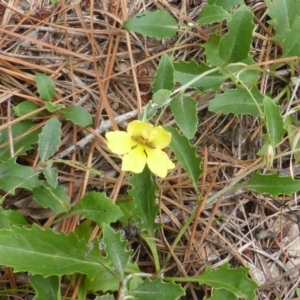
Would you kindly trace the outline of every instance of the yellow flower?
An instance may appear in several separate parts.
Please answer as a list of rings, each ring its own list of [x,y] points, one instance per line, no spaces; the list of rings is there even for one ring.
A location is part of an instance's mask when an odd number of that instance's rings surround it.
[[[127,132],[119,131],[110,132],[106,133],[106,138],[108,142],[107,147],[113,152],[120,155],[123,155],[122,162],[122,171],[130,171],[134,173],[141,173],[143,170],[146,164],[153,173],[162,178],[166,177],[168,170],[173,169],[175,166],[169,158],[166,153],[161,150],[171,143],[171,133],[164,130],[161,126],[155,127],[143,121],[136,120],[129,123],[127,128]]]

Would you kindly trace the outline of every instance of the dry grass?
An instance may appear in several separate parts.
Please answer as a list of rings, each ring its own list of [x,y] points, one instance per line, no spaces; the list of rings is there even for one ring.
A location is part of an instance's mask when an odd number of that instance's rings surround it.
[[[39,97],[34,83],[34,72],[41,72],[51,77],[56,87],[55,103],[81,105],[94,115],[94,128],[81,129],[67,122],[63,124],[63,137],[57,157],[80,161],[88,167],[103,171],[104,176],[96,177],[87,170],[78,169],[75,165],[59,166],[60,183],[66,186],[73,204],[90,190],[104,191],[115,201],[129,189],[128,175],[120,172],[120,162],[108,151],[102,133],[109,128],[104,126],[95,131],[106,119],[113,129],[124,128],[129,119],[134,119],[151,97],[151,85],[161,54],[174,52],[175,59],[204,61],[202,45],[214,29],[197,27],[185,34],[177,45],[177,38],[161,42],[128,32],[122,28],[122,22],[134,14],[145,9],[159,9],[169,11],[180,23],[195,20],[202,6],[197,1],[107,0],[60,1],[59,5],[53,6],[39,0],[29,1],[1,0],[0,5],[0,88],[1,130],[23,120],[27,116],[16,118],[12,112],[12,107],[25,99],[37,103],[40,112],[46,109]],[[194,143],[203,159],[204,175],[200,181],[202,202],[198,204],[190,181],[179,165],[160,183],[159,196],[161,207],[161,218],[165,225],[156,237],[166,274],[177,276],[200,274],[208,265],[214,268],[229,260],[232,267],[243,266],[251,267],[250,277],[261,283],[257,299],[292,299],[299,282],[299,254],[293,245],[298,242],[296,218],[290,211],[297,212],[297,199],[293,197],[281,199],[287,206],[281,207],[271,198],[240,190],[222,195],[210,203],[205,203],[209,197],[222,190],[234,179],[248,170],[260,160],[256,154],[262,143],[262,133],[258,121],[246,116],[237,117],[210,114],[207,109],[208,102],[214,96],[211,92],[193,96],[199,103],[199,129]],[[266,8],[263,1],[246,1],[256,18],[255,38],[251,52],[258,65],[266,69],[274,63],[280,50],[270,41],[271,29],[266,21]],[[34,222],[42,222],[44,227],[51,226],[55,216],[49,211],[35,206],[30,197],[21,193],[7,198],[5,207],[18,209]],[[136,250],[134,258],[142,268],[153,268],[152,263],[143,241],[137,237],[132,239],[131,244]],[[267,73],[262,75],[259,85],[261,91],[277,94],[282,84],[269,77]],[[194,224],[185,233],[175,250],[171,251],[171,246],[180,229],[193,210],[197,211]],[[1,285],[13,288],[25,283],[9,269],[2,269]],[[201,299],[202,294],[209,296],[211,290],[207,287],[186,284],[187,299]],[[35,167],[40,164],[36,151],[30,151],[27,156],[22,158],[23,163]],[[61,223],[61,230],[68,232],[74,230],[79,221],[76,216]],[[284,159],[276,161],[275,171],[288,172],[289,163]],[[48,117],[35,119],[37,126],[43,126]],[[172,114],[166,113],[163,123],[172,122]],[[69,147],[79,142],[82,147],[75,152]],[[69,289],[69,296],[76,298],[77,289]],[[281,152],[288,150],[288,146],[282,143]],[[282,61],[283,71],[287,70],[284,59]],[[94,237],[99,229],[95,228]]]

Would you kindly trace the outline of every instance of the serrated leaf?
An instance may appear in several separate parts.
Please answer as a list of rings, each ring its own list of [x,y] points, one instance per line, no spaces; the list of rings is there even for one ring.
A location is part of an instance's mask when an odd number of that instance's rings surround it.
[[[200,165],[202,162],[202,158],[197,156],[196,151],[197,151],[196,147],[191,146],[189,140],[184,136],[180,135],[177,129],[168,126],[163,128],[172,134],[172,138],[170,146],[172,149],[176,157],[180,162],[185,170],[192,181],[195,190],[197,194],[199,193],[198,182],[199,178],[203,171],[200,167]]]
[[[28,150],[35,148],[33,145],[37,143],[38,139],[38,135],[41,131],[40,127],[34,131],[33,129],[36,124],[30,121],[22,121],[24,122],[19,122],[11,126],[11,133],[14,140],[13,144],[14,148],[15,155],[18,156],[22,155],[26,155]],[[1,131],[0,138],[0,145],[4,146],[0,148],[0,160],[5,161],[10,159],[11,157],[9,142],[9,132],[7,128],[6,128]],[[18,137],[24,135],[20,138]],[[6,144],[6,146],[2,145]]]
[[[275,197],[279,195],[292,195],[300,190],[300,180],[295,180],[290,176],[279,176],[279,174],[262,174],[257,172],[254,176],[248,183],[241,185],[242,187],[250,190],[254,190],[262,194],[269,194]]]
[[[239,62],[247,58],[250,50],[252,39],[252,34],[255,26],[252,21],[253,17],[253,13],[249,11],[245,5],[243,5],[233,13],[231,20],[227,23],[229,31],[226,35],[221,38],[219,46],[219,51],[220,57],[224,60],[226,64],[232,63]]]
[[[144,281],[144,282],[135,289],[129,291],[129,295],[134,296],[136,300],[145,300],[162,299],[162,294],[164,300],[175,300],[184,295],[185,295],[185,291],[184,290],[179,284],[175,284],[174,282],[163,282],[161,278],[157,278],[153,281],[148,278]]]
[[[213,270],[209,267],[205,269],[204,273],[200,275],[195,276],[192,278],[198,279],[198,283],[201,285],[206,283],[216,289],[225,289],[234,294],[237,298],[241,298],[249,300],[255,300],[255,292],[258,287],[258,284],[252,280],[251,281],[247,275],[250,269],[242,267],[229,269],[228,263],[224,263],[226,264],[221,265],[219,269]]]
[[[55,86],[53,82],[49,77],[45,75],[40,73],[36,73],[35,76],[38,92],[41,98],[46,101],[50,103],[53,99],[55,94]]]
[[[172,60],[170,58],[167,54],[163,54],[160,60],[158,69],[156,73],[152,87],[153,94],[154,93],[162,89],[172,91],[174,87],[174,72]]]
[[[285,38],[283,41],[283,47],[284,45],[283,53],[282,57],[299,56],[300,56],[300,38],[298,33],[300,26],[300,17],[297,17],[294,22],[290,30],[285,33]]]
[[[43,168],[43,174],[47,182],[52,188],[56,188],[58,183],[58,170],[56,168],[52,168],[46,167],[47,168]]]
[[[93,124],[93,119],[91,114],[85,109],[81,107],[73,105],[72,105],[68,107],[60,110],[60,112],[65,119],[70,121],[74,124],[79,125],[82,127],[85,127]]]
[[[0,209],[0,229],[9,228],[12,226],[26,226],[31,225],[20,211],[18,211],[10,209],[4,210]],[[5,227],[2,226],[5,225]]]
[[[154,180],[148,167],[146,166],[142,173],[136,174],[133,173],[130,182],[132,185],[132,189],[130,189],[129,193],[133,198],[135,202],[136,206],[133,211],[133,214],[140,218],[140,222],[137,226],[142,229],[145,229],[152,236],[154,236],[154,231],[161,227],[161,224],[155,223],[155,219],[160,208],[155,204],[156,197],[156,193],[157,185]]]
[[[39,107],[38,105],[30,101],[24,101],[18,104],[18,105],[13,107],[13,110],[16,116],[23,116],[38,109]],[[37,114],[33,115],[29,118],[34,118],[36,115]]]
[[[137,32],[145,36],[154,37],[159,40],[166,38],[172,38],[176,33],[178,29],[178,25],[175,19],[166,11],[162,11],[156,10],[158,11],[145,11],[142,13],[136,15],[132,18],[125,21],[123,25],[126,29],[132,31]]]
[[[169,90],[168,90],[163,89],[159,90],[153,94],[152,99],[153,103],[160,106],[164,105],[166,102],[166,101],[170,99],[171,91]]]
[[[56,151],[58,151],[58,147],[60,142],[60,138],[62,133],[61,128],[61,124],[59,120],[55,117],[53,117],[49,120],[48,120],[42,130],[41,134],[39,135],[38,148],[38,152],[40,156],[42,162],[44,162],[52,156],[53,156]]]
[[[121,232],[116,232],[109,226],[103,223],[103,240],[105,244],[106,254],[107,252],[107,258],[110,262],[111,265],[114,269],[116,273],[120,280],[124,280],[124,271],[130,260],[131,255],[133,250],[128,251],[126,249],[128,242],[121,240]]]
[[[30,276],[30,282],[34,289],[36,293],[35,300],[59,300],[61,299],[60,278],[57,276],[52,276],[45,278],[38,274],[36,275]]]
[[[199,15],[197,22],[204,25],[206,24],[210,24],[221,21],[227,19],[231,17],[231,14],[225,10],[220,6],[214,5],[206,5],[202,10]]]
[[[282,141],[283,136],[286,132],[285,128],[284,130],[284,125],[282,116],[280,112],[280,107],[275,104],[273,100],[266,96],[265,96],[263,100],[264,107],[264,111],[266,118],[266,122],[267,132],[270,144],[272,145],[273,149],[275,149],[277,145],[280,141]]]
[[[25,166],[20,165],[16,163],[16,158],[12,158],[12,159],[0,164],[0,188],[4,190],[4,191],[13,195],[15,194],[15,188],[24,188],[30,190],[42,184],[38,179],[38,174],[35,173],[31,167]]]
[[[0,230],[0,264],[3,265],[13,267],[15,272],[29,272],[34,275],[39,274],[45,277],[53,275],[65,275],[77,273],[86,274],[92,279],[98,271],[105,270],[107,273],[107,269],[96,261],[85,259],[89,250],[84,240],[79,240],[76,235],[71,232],[68,236],[61,232],[57,233],[50,229],[42,229],[34,224],[31,228],[20,227],[15,227],[11,229],[4,229]]]
[[[190,97],[187,97],[182,94],[177,97],[176,97],[171,101],[170,106],[174,116],[176,123],[183,133],[188,139],[191,139],[195,134],[197,130],[198,123],[197,112],[197,101]]]
[[[33,199],[34,199],[42,206],[46,208],[51,208],[56,214],[63,213],[69,211],[71,207],[69,198],[65,192],[65,188],[62,186],[58,186],[55,188],[52,187],[46,182],[40,186],[33,189]]]
[[[225,10],[229,10],[235,6],[240,4],[244,3],[244,0],[225,0],[227,1],[221,0],[208,0],[208,4],[211,5],[216,4],[214,5],[220,6]]]
[[[238,89],[226,89],[224,93],[216,95],[214,99],[210,101],[209,106],[209,110],[214,112],[226,114],[231,113],[235,115],[245,114],[249,114],[254,117],[257,117],[260,113],[260,112],[256,104],[247,90],[241,87],[236,88]],[[255,99],[261,110],[263,112],[263,95],[259,91],[257,87],[253,87],[250,91],[252,95]]]
[[[208,62],[214,66],[220,66],[224,64],[225,63],[224,59],[221,58],[219,52],[219,46],[221,38],[222,37],[216,34],[214,32],[209,38],[205,44],[203,46],[205,50],[204,53]]]
[[[174,75],[175,82],[179,82],[182,85],[186,84],[190,82],[200,75],[212,69],[203,63],[199,64],[193,60],[189,62],[183,61],[173,63],[174,69],[175,70]],[[191,83],[190,87],[194,87],[203,91],[207,90],[212,89],[216,91],[220,86],[230,75],[224,75],[217,71],[209,74],[205,76],[200,78],[192,84]]]
[[[267,12],[271,19],[267,22],[275,28],[277,34],[275,38],[277,41],[282,42],[286,37],[286,31],[290,30],[295,21],[300,15],[300,8],[299,4],[297,0],[284,0],[286,1],[278,0],[266,0],[265,2],[268,8]],[[298,40],[298,33],[293,37]]]
[[[135,203],[131,196],[127,196],[125,199],[119,198],[121,196],[119,195],[116,203],[121,210],[123,214],[123,216],[118,219],[122,224],[123,226],[127,226],[133,223],[139,222],[139,218],[135,217],[132,212],[135,206]]]
[[[118,206],[110,199],[103,193],[96,192],[92,192],[85,195],[79,202],[68,214],[68,216],[73,215],[80,215],[84,216],[89,219],[94,220],[101,227],[103,223],[108,224],[115,222],[122,216],[122,212]]]

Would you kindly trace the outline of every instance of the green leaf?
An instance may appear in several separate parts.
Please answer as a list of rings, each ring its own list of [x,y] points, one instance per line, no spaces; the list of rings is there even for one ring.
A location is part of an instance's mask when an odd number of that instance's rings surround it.
[[[33,275],[40,274],[45,277],[56,275],[65,275],[77,273],[86,274],[92,279],[98,271],[104,270],[107,272],[104,266],[93,260],[87,260],[88,247],[84,241],[78,239],[76,235],[71,232],[68,236],[61,232],[57,233],[49,229],[42,229],[34,224],[30,229],[22,227],[15,227],[11,229],[4,229],[0,230],[0,264],[3,265],[13,267],[15,272],[29,272]]]
[[[203,284],[207,284],[211,286],[215,289],[225,289],[234,294],[237,298],[241,298],[249,300],[255,300],[255,292],[258,287],[258,284],[252,280],[249,279],[247,275],[249,269],[241,267],[232,269],[228,268],[228,263],[224,263],[226,264],[221,265],[219,269],[213,270],[209,267],[205,269],[204,273],[200,275],[195,276],[192,278],[198,279],[198,283],[201,285]]]
[[[93,124],[93,119],[91,114],[85,109],[81,107],[73,105],[72,105],[68,107],[60,110],[60,112],[65,119],[70,121],[74,124],[79,125],[82,127],[85,127]]]
[[[142,173],[136,174],[133,173],[130,182],[132,185],[132,189],[128,192],[133,198],[136,204],[133,214],[140,218],[141,223],[138,224],[138,228],[145,229],[153,238],[155,230],[161,227],[161,224],[155,223],[155,219],[160,208],[155,204],[156,196],[156,192],[157,186],[154,180],[151,175],[150,169],[146,166]]]
[[[0,188],[1,188],[8,193],[14,195],[16,188],[24,188],[30,190],[42,184],[38,178],[38,174],[35,173],[31,167],[25,166],[20,165],[16,163],[16,158],[12,158],[12,159],[0,164]]]
[[[198,157],[196,153],[197,149],[191,146],[188,139],[184,136],[180,135],[176,129],[168,126],[163,128],[172,134],[172,138],[170,146],[172,149],[176,157],[180,162],[185,170],[192,181],[195,190],[197,194],[199,193],[198,182],[199,178],[203,171],[200,167],[200,165],[202,162],[202,158]]]
[[[68,216],[73,215],[80,215],[84,216],[89,219],[94,220],[101,227],[103,223],[108,224],[115,222],[122,216],[122,212],[118,206],[110,199],[106,197],[105,193],[92,192],[85,195],[79,202],[68,214]]]
[[[43,168],[43,175],[44,175],[47,182],[52,188],[56,188],[58,183],[58,170],[55,168],[45,167],[47,168]]]
[[[157,278],[153,281],[148,278],[145,281],[135,289],[129,291],[129,295],[133,296],[138,300],[150,300],[157,299],[170,300],[179,299],[179,297],[185,295],[185,291],[184,290],[180,285],[176,284],[173,282],[163,282],[161,278]]]
[[[56,214],[63,213],[69,211],[71,207],[69,198],[65,192],[65,188],[62,186],[58,186],[55,188],[51,187],[46,181],[44,184],[40,186],[33,189],[33,199],[34,199],[42,206],[46,208],[51,208]]]
[[[49,120],[48,120],[43,128],[41,133],[39,136],[38,146],[38,151],[42,162],[44,162],[52,156],[57,150],[58,152],[58,147],[60,142],[60,138],[62,133],[61,128],[61,124],[59,120],[55,117],[54,117]]]
[[[4,211],[1,207],[0,210],[0,230],[3,229],[10,229],[11,225],[10,221],[9,220],[5,214],[3,213]]]
[[[34,289],[35,289],[36,295],[34,298],[36,300],[45,300],[43,299],[52,300],[59,300],[61,299],[60,278],[57,276],[52,276],[45,278],[42,276],[37,274],[30,277],[30,282]]]
[[[286,31],[290,30],[295,21],[300,15],[300,8],[299,4],[297,0],[284,0],[286,1],[278,0],[266,0],[265,2],[268,8],[267,13],[271,19],[267,22],[275,28],[277,34],[274,38],[281,43],[286,37]],[[297,32],[293,32],[295,33],[294,37],[297,41],[298,37]]]
[[[115,300],[115,297],[114,296],[110,294],[107,294],[102,296],[98,296],[94,299],[97,300]]]
[[[197,101],[190,97],[186,97],[182,94],[172,100],[170,104],[171,109],[174,115],[174,116],[176,123],[187,138],[190,139],[194,136],[197,130],[198,121],[197,114]]]
[[[174,69],[175,70],[174,75],[175,82],[179,82],[182,85],[186,84],[193,80],[200,75],[212,69],[203,63],[199,64],[193,60],[189,62],[182,61],[173,63]],[[191,83],[190,87],[194,87],[203,91],[207,90],[212,89],[216,91],[220,86],[230,75],[225,75],[221,74],[217,71],[209,74],[201,78],[192,84]]]
[[[210,101],[209,106],[209,110],[214,112],[226,114],[231,113],[235,115],[245,114],[249,114],[254,117],[257,117],[260,113],[259,109],[251,96],[246,89],[242,88],[241,86],[236,89],[226,89],[224,93],[216,95],[214,99]],[[250,91],[252,95],[255,99],[262,112],[263,110],[263,96],[259,91],[257,87],[253,87]]]
[[[225,289],[217,289],[219,290],[215,290],[212,296],[209,298],[204,297],[203,300],[225,300],[223,299],[230,300],[235,300],[237,299],[235,295],[229,291]]]
[[[123,226],[127,226],[133,223],[135,223],[139,222],[139,219],[135,216],[133,214],[133,212],[132,212],[135,207],[135,203],[132,197],[127,195],[126,199],[121,199],[119,198],[123,196],[121,195],[119,195],[116,203],[121,210],[123,214],[123,216],[118,219],[122,224]]]
[[[30,121],[22,121],[24,122],[19,122],[11,126],[12,137],[14,140],[13,144],[14,150],[16,156],[25,155],[27,154],[27,151],[34,148],[33,144],[37,143],[38,139],[38,135],[41,131],[41,129],[32,130],[36,124]],[[9,144],[9,132],[7,128],[6,128],[1,131],[0,138],[0,146],[7,145],[0,148],[0,160],[4,161],[9,160],[11,156]],[[20,138],[18,137],[24,135]]]
[[[269,194],[275,197],[279,195],[291,195],[296,192],[300,190],[300,180],[295,180],[290,176],[286,176],[282,177],[277,174],[270,174],[264,175],[257,172],[254,176],[248,183],[241,185],[241,187],[251,190],[255,190],[261,194]]]
[[[170,99],[171,91],[169,90],[161,89],[159,90],[153,94],[152,99],[153,103],[160,106],[164,105],[166,102],[166,101]]]
[[[291,116],[287,116],[286,119],[285,123],[285,127],[286,127],[289,139],[289,142],[292,148],[292,150],[299,150],[300,148],[300,138],[298,137],[297,136],[298,130],[298,126],[295,126],[293,123],[293,119]],[[299,161],[300,157],[300,152],[296,152],[293,154],[295,161],[296,159],[296,165]],[[294,139],[298,138],[297,139],[297,140]]]
[[[45,101],[50,102],[53,100],[55,93],[55,86],[53,82],[49,77],[45,75],[40,73],[36,73],[35,76],[38,92],[41,98]]]
[[[148,121],[152,119],[154,117],[158,110],[158,106],[151,101],[150,100],[146,106],[145,106],[141,115],[139,119],[144,121]]]
[[[159,66],[155,76],[152,88],[153,93],[154,93],[162,89],[172,91],[174,87],[174,72],[172,60],[170,58],[167,54],[163,54],[159,63]]]
[[[46,109],[50,112],[52,113],[64,108],[65,106],[66,105],[60,104],[53,104],[50,102],[46,102]]]
[[[224,10],[228,10],[228,11],[235,6],[240,4],[244,3],[244,0],[225,0],[227,1],[221,0],[208,0],[208,4],[211,5],[216,4],[214,5],[221,6]]]
[[[124,280],[124,275],[125,269],[129,262],[133,250],[126,250],[128,243],[127,241],[121,241],[121,232],[116,232],[109,226],[103,223],[103,240],[105,244],[105,249],[107,254],[107,258],[117,274],[120,280]]]
[[[298,32],[299,32],[300,24],[300,17],[297,17],[294,22],[290,30],[285,33],[285,38],[283,41],[284,50],[283,51],[282,57],[299,56],[300,56],[300,38]]]
[[[13,110],[16,116],[23,116],[38,109],[39,107],[38,105],[30,101],[24,101],[17,105],[18,106],[13,107]],[[33,115],[29,118],[34,118],[36,115],[37,114]]]
[[[266,116],[266,122],[267,132],[270,144],[272,145],[273,149],[275,149],[278,143],[282,141],[283,136],[286,132],[283,121],[279,106],[275,104],[273,100],[266,96],[265,96],[263,100],[265,116]]]
[[[10,228],[12,226],[27,226],[30,224],[21,212],[14,210],[9,209],[7,210],[2,210],[1,208],[0,213],[0,225],[0,229],[6,228]],[[5,227],[2,225],[5,224]],[[4,221],[5,223],[2,222]]]
[[[221,21],[225,19],[227,19],[231,17],[231,14],[229,13],[220,6],[214,5],[206,5],[202,10],[199,15],[197,22],[204,25],[206,24],[210,24]]]
[[[127,20],[123,23],[124,28],[131,31],[137,32],[145,36],[155,37],[156,39],[160,40],[164,38],[172,38],[176,33],[178,29],[178,25],[175,19],[166,11],[162,11],[156,10],[158,11],[145,11],[142,13],[136,15],[132,18]]]
[[[225,63],[224,59],[221,58],[219,52],[219,46],[221,38],[221,36],[220,36],[215,33],[213,33],[209,38],[205,44],[203,46],[205,50],[204,53],[208,62],[212,65],[215,66],[220,66],[225,64]]]
[[[224,60],[226,64],[238,62],[242,61],[247,58],[250,50],[252,39],[252,34],[255,26],[252,21],[253,17],[253,12],[252,14],[244,4],[239,9],[234,12],[230,21],[228,21],[228,26],[229,32],[225,36],[221,38],[219,46],[219,51],[220,57]]]

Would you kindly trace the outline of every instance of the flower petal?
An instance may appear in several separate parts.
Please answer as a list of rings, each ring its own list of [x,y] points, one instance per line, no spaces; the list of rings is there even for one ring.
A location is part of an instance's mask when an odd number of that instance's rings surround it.
[[[119,131],[114,131],[110,132],[107,132],[105,136],[108,142],[107,147],[113,152],[120,155],[128,153],[131,149],[132,147],[136,145],[136,143],[127,132]]]
[[[161,127],[162,126],[157,126],[159,127],[156,127],[152,130],[150,135],[148,141],[154,148],[162,149],[169,145],[171,141],[172,135]]]
[[[153,126],[150,124],[142,121],[136,120],[134,121],[133,121],[128,124],[127,131],[130,136],[136,139],[141,138],[141,137],[146,140],[147,140],[150,134],[153,129]]]
[[[147,147],[145,148],[147,155],[147,162],[148,166],[152,173],[153,173],[162,178],[165,178],[167,174],[168,170],[175,168],[175,166],[169,158],[166,153],[162,151],[159,149],[151,149]]]
[[[144,149],[142,146],[138,145],[135,149],[132,150],[127,154],[123,156],[122,167],[122,171],[130,171],[134,173],[141,173],[143,170],[146,164],[146,154],[144,153]]]

